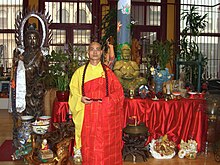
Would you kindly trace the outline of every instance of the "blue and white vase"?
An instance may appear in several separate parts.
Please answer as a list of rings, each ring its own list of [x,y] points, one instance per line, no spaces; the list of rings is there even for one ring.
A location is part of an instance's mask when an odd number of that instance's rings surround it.
[[[18,126],[17,139],[17,144],[15,152],[11,155],[13,161],[14,160],[15,160],[23,158],[24,155],[26,155],[31,152],[32,148],[31,142],[31,138],[32,128],[31,123],[33,122],[34,118],[33,116],[21,116],[21,124],[19,128]]]
[[[19,145],[23,145],[27,143],[28,140],[30,140],[30,138],[32,131],[32,127],[31,123],[33,122],[34,117],[32,116],[21,116],[21,125],[18,129],[18,139]]]
[[[170,80],[173,75],[174,74],[170,74],[168,68],[163,69],[165,70],[159,70],[161,69],[156,70],[154,77],[155,87],[155,92],[157,93],[162,92],[163,88],[163,83],[168,81],[169,80]]]

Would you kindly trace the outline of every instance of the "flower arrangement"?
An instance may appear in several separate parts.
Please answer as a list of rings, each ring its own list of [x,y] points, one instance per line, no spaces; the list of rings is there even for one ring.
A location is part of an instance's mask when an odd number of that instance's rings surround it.
[[[168,140],[167,135],[163,135],[165,136],[158,138],[160,139],[153,139],[149,145],[150,145],[150,152],[154,158],[159,159],[170,159],[174,157],[175,156],[175,152],[176,144],[172,141]]]
[[[162,92],[163,83],[168,81],[169,80],[170,80],[173,75],[174,74],[170,74],[168,68],[162,69],[161,70],[159,65],[157,68],[152,67],[150,68],[151,74],[153,77],[154,81],[156,85],[155,90],[156,93],[161,92]]]
[[[185,157],[189,159],[195,159],[197,155],[197,142],[194,140],[190,139],[189,141],[188,139],[188,142],[183,141],[182,139],[181,142],[179,145],[179,149],[178,156],[179,158],[183,158]]]
[[[169,61],[172,61],[173,55],[173,51],[172,46],[173,48],[174,43],[173,41],[169,41],[167,40],[163,42],[156,40],[155,42],[154,40],[153,47],[153,51],[157,58],[157,64],[159,64],[161,68],[161,69],[165,69],[167,64],[168,64]]]

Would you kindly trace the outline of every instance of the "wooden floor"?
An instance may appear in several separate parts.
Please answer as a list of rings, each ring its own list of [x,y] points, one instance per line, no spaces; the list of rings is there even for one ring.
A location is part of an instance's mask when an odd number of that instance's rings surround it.
[[[134,165],[132,164],[141,165],[220,165],[220,163],[217,163],[214,159],[213,153],[212,152],[208,152],[208,156],[206,158],[203,153],[199,154],[196,160],[189,160],[185,158],[183,159],[181,159],[176,156],[172,159],[168,160],[158,160],[151,157],[145,162],[143,162],[139,157],[136,163],[133,163],[131,158],[128,157],[124,162],[123,165]],[[12,139],[12,120],[11,115],[6,111],[8,110],[0,110],[0,146],[5,140],[10,139]],[[24,162],[22,161],[10,161],[4,162],[0,161],[0,165],[24,165]]]

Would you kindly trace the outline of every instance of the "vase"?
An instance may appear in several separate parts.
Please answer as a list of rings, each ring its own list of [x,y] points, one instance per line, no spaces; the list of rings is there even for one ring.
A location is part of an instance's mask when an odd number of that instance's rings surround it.
[[[12,160],[15,160],[20,159],[24,157],[24,155],[26,155],[32,151],[32,145],[31,140],[32,140],[31,136],[32,132],[32,128],[31,123],[33,122],[34,118],[33,116],[21,116],[21,124],[18,128],[17,137],[17,142],[15,146],[16,148],[15,152],[11,155]]]
[[[154,77],[155,87],[155,92],[157,93],[162,92],[163,87],[163,83],[164,83],[171,79],[172,75],[171,73],[170,75],[168,68],[163,69],[165,70],[159,70]]]
[[[68,91],[56,91],[56,96],[58,101],[61,102],[67,102],[68,101],[70,92]]]
[[[163,87],[163,83],[165,82],[161,81],[158,81],[156,82],[155,83],[155,92],[157,93],[162,92]]]
[[[18,129],[18,145],[21,146],[26,144],[30,139],[31,134],[32,132],[32,128],[31,124],[33,121],[34,117],[32,116],[21,116],[21,125]]]

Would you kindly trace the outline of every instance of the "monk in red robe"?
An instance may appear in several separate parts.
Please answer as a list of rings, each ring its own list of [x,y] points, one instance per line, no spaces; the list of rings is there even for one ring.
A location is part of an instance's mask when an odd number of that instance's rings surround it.
[[[110,68],[109,68],[100,61],[102,53],[101,46],[98,42],[92,42],[89,47],[89,62],[85,65],[76,70],[72,77],[70,84],[70,93],[69,104],[75,126],[75,136],[76,144],[74,149],[76,156],[82,155],[82,165],[122,165],[122,155],[121,151],[122,147],[123,109],[122,110],[124,96],[122,86],[117,78]]]

